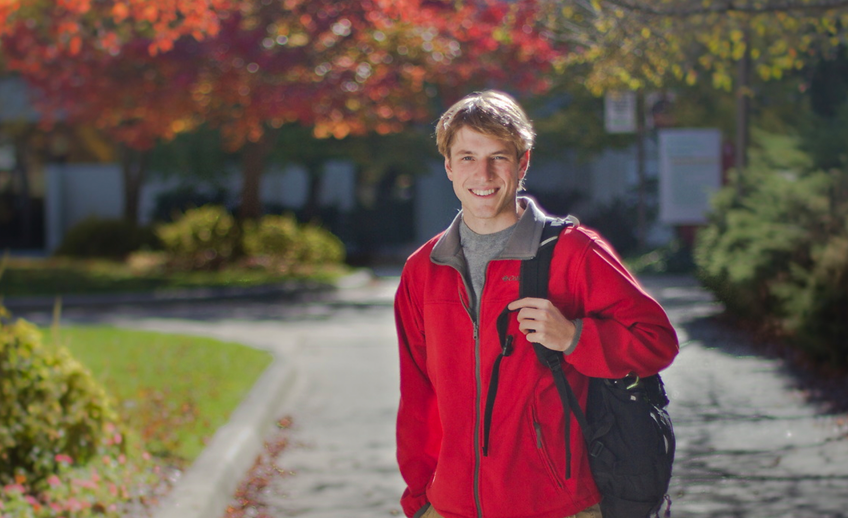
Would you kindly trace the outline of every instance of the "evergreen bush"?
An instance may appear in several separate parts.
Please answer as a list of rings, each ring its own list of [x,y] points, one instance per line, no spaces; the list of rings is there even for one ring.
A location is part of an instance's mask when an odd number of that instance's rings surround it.
[[[759,147],[751,156],[751,166],[741,175],[732,175],[731,184],[721,190],[714,199],[710,224],[699,233],[695,251],[695,258],[701,280],[723,302],[730,313],[781,333],[816,360],[839,366],[848,366],[848,271],[848,172],[836,170],[825,172],[816,170],[808,155],[800,152],[797,139],[757,133]]]
[[[123,260],[131,253],[143,249],[159,249],[161,244],[151,228],[137,225],[127,220],[121,219],[107,219],[94,216],[89,216],[72,227],[67,233],[54,255],[81,258],[101,258]]]
[[[170,265],[178,269],[190,270],[194,269],[205,270],[216,270],[233,263],[241,255],[241,232],[234,218],[225,208],[215,205],[204,205],[206,206],[188,210],[174,222],[160,225],[156,229],[156,233],[161,240],[169,258]]]
[[[8,322],[8,314],[0,307],[0,438],[0,486],[15,483],[18,478],[37,483],[54,474],[62,458],[70,458],[83,464],[94,455],[105,438],[108,427],[117,419],[106,393],[87,370],[73,358],[66,348],[57,344],[44,345],[38,328],[21,318],[12,323]]]

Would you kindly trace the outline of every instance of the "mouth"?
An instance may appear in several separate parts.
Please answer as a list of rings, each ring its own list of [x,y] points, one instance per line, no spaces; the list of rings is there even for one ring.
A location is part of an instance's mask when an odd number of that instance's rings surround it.
[[[482,197],[488,196],[494,194],[497,190],[493,188],[491,189],[482,190],[478,189],[470,189],[470,190],[474,195]]]

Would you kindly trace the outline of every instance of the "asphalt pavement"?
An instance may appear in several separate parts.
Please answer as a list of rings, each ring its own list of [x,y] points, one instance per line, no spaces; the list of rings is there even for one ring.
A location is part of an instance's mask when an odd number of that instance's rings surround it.
[[[157,511],[155,518],[221,518],[237,484],[244,476],[277,418],[288,414],[293,420],[288,446],[276,461],[285,473],[266,490],[267,509],[274,518],[365,518],[401,515],[398,499],[403,487],[394,459],[394,422],[398,396],[397,357],[391,303],[398,278],[391,276],[370,277],[362,274],[347,279],[338,290],[295,297],[186,298],[182,300],[72,307],[63,312],[65,323],[105,323],[127,327],[213,336],[273,352],[276,358],[250,394]],[[727,327],[715,318],[722,308],[689,276],[659,276],[642,278],[644,285],[665,307],[681,338],[681,354],[663,374],[672,403],[669,409],[675,425],[678,446],[671,491],[673,517],[727,517],[848,518],[848,417],[831,411],[824,403],[811,401],[803,381],[781,359],[761,354],[745,333]],[[50,311],[35,308],[19,316],[49,322]]]

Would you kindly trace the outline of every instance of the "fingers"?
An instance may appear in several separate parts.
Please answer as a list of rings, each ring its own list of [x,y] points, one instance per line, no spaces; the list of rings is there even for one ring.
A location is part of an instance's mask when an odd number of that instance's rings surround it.
[[[512,302],[508,305],[508,309],[512,311],[519,310],[525,308],[530,308],[541,309],[547,307],[553,307],[551,302],[546,299],[527,297]]]
[[[523,298],[509,304],[508,309],[518,311],[517,318],[520,331],[525,334],[528,341],[540,344],[553,350],[564,350],[569,345],[574,334],[575,327],[573,323],[562,315],[560,311],[548,300],[535,298]]]

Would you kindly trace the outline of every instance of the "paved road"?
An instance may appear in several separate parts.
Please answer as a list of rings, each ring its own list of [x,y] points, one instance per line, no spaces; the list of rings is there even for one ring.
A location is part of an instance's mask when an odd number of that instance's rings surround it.
[[[291,361],[299,375],[294,391],[280,404],[280,414],[294,416],[290,447],[280,456],[279,465],[295,474],[277,480],[267,495],[275,517],[338,518],[368,518],[400,515],[398,496],[403,487],[394,462],[394,417],[397,401],[397,365],[390,302],[396,281],[388,277],[363,289],[345,289],[332,301],[246,301],[111,309],[94,313],[80,309],[66,311],[65,318],[71,321],[113,323],[119,325],[209,335],[274,351]],[[670,408],[679,441],[672,491],[674,517],[776,517],[797,518],[848,517],[848,424],[844,416],[830,415],[804,398],[804,390],[780,361],[756,355],[743,334],[723,328],[710,318],[721,309],[689,278],[645,278],[646,287],[664,304],[684,344],[679,357],[663,375],[673,403]]]

